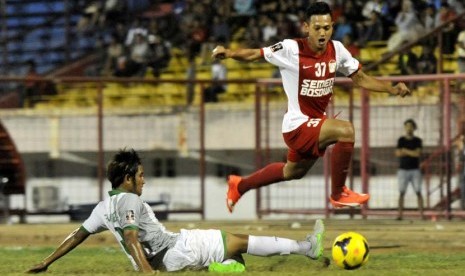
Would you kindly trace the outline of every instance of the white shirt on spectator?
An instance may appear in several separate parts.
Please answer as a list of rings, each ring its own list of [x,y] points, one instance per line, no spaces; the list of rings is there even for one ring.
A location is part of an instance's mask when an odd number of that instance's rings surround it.
[[[133,28],[129,29],[126,37],[125,44],[127,46],[131,45],[133,41],[136,34],[142,34],[145,38],[148,34],[148,33],[147,29],[139,27],[135,27],[137,28]]]
[[[371,14],[374,10],[375,11],[380,14],[382,10],[382,3],[380,2],[378,3],[374,1],[367,1],[362,10],[362,14],[366,19],[370,19],[371,18]]]
[[[222,81],[227,79],[227,69],[223,63],[219,62],[217,63],[212,64],[211,71],[213,81],[214,80]],[[225,86],[224,84],[223,87],[226,91],[227,87],[226,84]]]

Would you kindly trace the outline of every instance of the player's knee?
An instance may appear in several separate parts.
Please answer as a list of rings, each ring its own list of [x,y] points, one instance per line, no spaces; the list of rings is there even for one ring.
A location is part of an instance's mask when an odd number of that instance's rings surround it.
[[[288,174],[289,181],[290,180],[294,180],[303,178],[306,174],[307,170],[301,169],[296,169],[294,170]]]
[[[353,141],[355,140],[355,133],[353,125],[349,122],[347,122],[345,123],[339,127],[339,139],[341,139]]]
[[[226,257],[231,257],[236,255],[245,253],[247,252],[249,236],[248,235],[240,234],[235,234],[227,233],[226,236],[226,241],[227,247]]]

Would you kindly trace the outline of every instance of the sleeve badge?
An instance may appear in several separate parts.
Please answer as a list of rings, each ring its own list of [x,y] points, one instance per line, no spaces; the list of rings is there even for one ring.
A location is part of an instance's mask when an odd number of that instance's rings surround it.
[[[127,210],[126,213],[126,222],[130,224],[134,224],[135,222],[135,214],[133,210]]]

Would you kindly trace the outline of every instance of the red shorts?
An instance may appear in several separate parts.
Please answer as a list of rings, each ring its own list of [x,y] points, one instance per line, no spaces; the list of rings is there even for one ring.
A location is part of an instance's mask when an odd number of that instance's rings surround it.
[[[314,159],[323,156],[325,152],[325,149],[319,150],[319,136],[321,129],[321,127],[326,119],[326,117],[322,118],[312,118],[308,121],[300,126],[296,129],[290,132],[283,133],[283,138],[289,149],[288,150],[287,159],[292,162],[297,162],[306,159]]]

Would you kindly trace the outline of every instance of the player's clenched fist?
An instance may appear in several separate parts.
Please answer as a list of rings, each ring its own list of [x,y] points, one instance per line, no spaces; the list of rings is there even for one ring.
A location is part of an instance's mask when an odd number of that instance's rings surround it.
[[[217,46],[213,49],[212,54],[212,58],[217,59],[225,59],[227,57],[226,54],[227,49],[222,46]]]
[[[403,82],[399,82],[394,86],[392,91],[391,94],[396,95],[398,95],[402,97],[406,96],[411,94],[411,92],[407,86]]]

